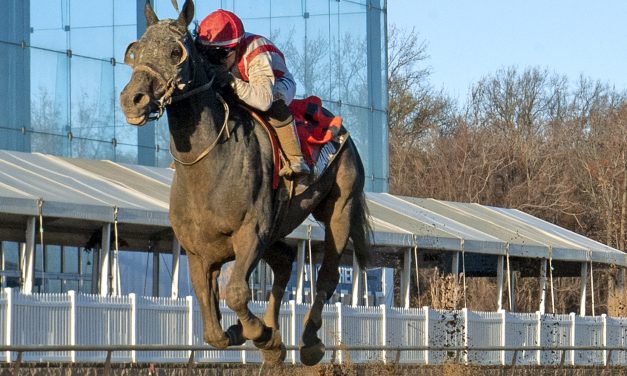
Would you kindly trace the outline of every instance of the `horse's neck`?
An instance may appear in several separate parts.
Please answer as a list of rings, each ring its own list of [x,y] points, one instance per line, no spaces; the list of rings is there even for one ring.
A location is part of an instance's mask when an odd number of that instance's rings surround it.
[[[168,118],[171,136],[171,152],[176,159],[188,162],[194,161],[209,147],[217,141],[224,117],[224,112],[220,103],[213,92],[206,91],[176,103],[168,107]]]

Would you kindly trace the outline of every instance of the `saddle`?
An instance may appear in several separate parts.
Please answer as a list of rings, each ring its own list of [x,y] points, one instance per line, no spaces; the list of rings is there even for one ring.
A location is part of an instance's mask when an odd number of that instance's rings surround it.
[[[301,100],[295,99],[288,107],[294,119],[303,157],[312,169],[313,173],[308,179],[298,181],[296,188],[296,195],[303,191],[311,184],[318,180],[324,171],[329,167],[349,136],[349,132],[342,126],[342,118],[334,115],[322,106],[321,99],[315,96],[311,96]],[[281,150],[275,130],[263,117],[249,107],[243,106],[264,129],[268,135],[272,145],[274,158],[274,164],[272,186],[274,190],[278,190],[281,180],[278,172],[287,162],[287,158]]]

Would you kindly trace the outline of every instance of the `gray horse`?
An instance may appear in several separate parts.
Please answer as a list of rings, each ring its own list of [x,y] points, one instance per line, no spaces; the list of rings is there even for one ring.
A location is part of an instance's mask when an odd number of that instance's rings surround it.
[[[363,165],[353,142],[350,138],[323,175],[303,192],[286,202],[278,197],[286,195],[273,188],[273,156],[270,138],[264,129],[253,121],[249,113],[219,94],[222,90],[228,99],[228,85],[222,86],[223,68],[209,65],[196,50],[188,28],[194,14],[193,1],[186,0],[178,19],[159,20],[148,2],[144,8],[148,28],[141,39],[129,45],[124,61],[133,68],[132,78],[121,93],[120,102],[128,122],[134,125],[144,125],[156,112],[158,117],[167,110],[171,141],[170,148],[175,164],[170,201],[170,221],[176,236],[187,253],[191,278],[202,313],[204,328],[204,340],[218,349],[242,344],[249,338],[261,350],[266,362],[277,363],[284,361],[286,352],[280,336],[278,319],[281,300],[290,275],[296,251],[281,241],[311,214],[325,226],[324,256],[318,276],[315,299],[305,319],[300,349],[302,363],[309,365],[319,363],[326,349],[317,335],[322,323],[321,314],[324,304],[335,290],[339,277],[338,269],[340,257],[350,238],[357,258],[362,268],[366,265],[369,253],[369,230],[363,189],[364,181]],[[261,320],[247,308],[252,296],[247,280],[260,259],[267,260],[275,276],[267,311]],[[239,322],[223,332],[219,310],[218,279],[222,264],[233,260],[234,264],[226,290],[226,303],[238,316]]]

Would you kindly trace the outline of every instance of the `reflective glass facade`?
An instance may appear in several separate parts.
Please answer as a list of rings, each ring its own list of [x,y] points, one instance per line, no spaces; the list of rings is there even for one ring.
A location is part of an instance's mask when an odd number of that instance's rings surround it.
[[[121,63],[126,46],[144,30],[143,0],[10,0],[3,2],[3,10],[0,14],[0,30],[0,149],[39,152],[73,157],[111,160],[166,167],[171,161],[168,149],[169,134],[164,119],[141,128],[127,126],[119,106],[119,94],[130,77],[131,69]],[[212,1],[196,0],[196,18],[200,20],[218,7],[233,11],[241,17],[247,31],[270,37],[286,55],[288,66],[298,81],[297,97],[319,95],[330,110],[344,117],[346,125],[355,138],[367,171],[367,190],[387,191],[387,156],[385,0],[248,0]],[[170,0],[152,0],[159,18],[173,18],[177,15]]]

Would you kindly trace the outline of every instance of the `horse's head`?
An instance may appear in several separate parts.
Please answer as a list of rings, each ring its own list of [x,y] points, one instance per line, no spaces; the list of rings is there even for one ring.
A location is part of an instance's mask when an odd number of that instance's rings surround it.
[[[186,0],[178,19],[174,20],[170,19],[159,21],[149,2],[146,2],[144,13],[147,21],[147,29],[142,37],[128,46],[125,55],[125,63],[133,68],[133,73],[130,80],[120,95],[120,103],[128,123],[139,126],[143,125],[156,113],[155,119],[163,114],[165,106],[169,104],[175,92],[184,90],[186,85],[191,82],[191,63],[189,57],[193,48],[192,38],[187,29],[193,18],[194,12],[194,6],[192,0]]]

